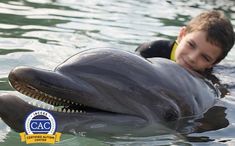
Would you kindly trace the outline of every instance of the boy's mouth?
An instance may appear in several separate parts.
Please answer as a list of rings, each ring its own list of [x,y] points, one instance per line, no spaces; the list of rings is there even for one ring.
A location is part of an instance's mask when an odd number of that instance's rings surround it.
[[[189,69],[190,70],[195,70],[191,64],[183,57],[182,57],[181,61],[182,60],[180,64],[182,66],[185,68]]]

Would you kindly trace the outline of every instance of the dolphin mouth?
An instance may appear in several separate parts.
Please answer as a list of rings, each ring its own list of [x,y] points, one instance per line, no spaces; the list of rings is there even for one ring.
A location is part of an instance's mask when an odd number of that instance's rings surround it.
[[[117,113],[110,111],[106,111],[101,109],[90,107],[86,105],[77,102],[71,101],[73,100],[64,99],[60,97],[55,97],[57,96],[50,95],[42,91],[41,91],[27,83],[22,83],[11,78],[9,78],[12,86],[15,89],[19,92],[31,98],[36,100],[47,104],[51,106],[46,106],[41,104],[37,104],[33,102],[28,102],[30,105],[55,112],[64,113],[87,113],[85,114],[93,113],[97,113],[116,114],[120,114],[122,113]]]

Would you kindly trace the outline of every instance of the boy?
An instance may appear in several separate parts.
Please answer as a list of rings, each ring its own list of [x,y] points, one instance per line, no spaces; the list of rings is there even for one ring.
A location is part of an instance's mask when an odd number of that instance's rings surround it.
[[[185,68],[196,71],[213,82],[219,83],[217,78],[211,75],[212,67],[218,63],[225,58],[228,52],[230,51],[234,44],[234,34],[233,27],[230,21],[225,16],[222,12],[216,11],[208,11],[200,14],[194,18],[189,22],[187,26],[181,28],[177,40],[173,42],[165,40],[160,40],[142,44],[135,51],[145,58],[158,57],[162,57],[170,59],[174,61]]]

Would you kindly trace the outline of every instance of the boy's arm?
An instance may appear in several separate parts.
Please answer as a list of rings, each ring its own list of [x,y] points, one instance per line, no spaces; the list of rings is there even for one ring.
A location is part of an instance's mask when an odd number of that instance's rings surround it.
[[[203,75],[206,79],[210,80],[214,85],[215,86],[216,86],[221,93],[221,98],[222,98],[229,94],[228,85],[221,83],[221,81],[217,76],[212,73],[213,68],[212,68],[209,70],[204,72]]]
[[[137,47],[135,51],[137,54],[145,58],[149,58],[154,54],[152,53],[154,48],[152,47],[151,46],[152,42],[146,42],[142,44]]]
[[[156,40],[158,41],[147,42],[140,45],[139,45],[135,51],[136,53],[145,58],[160,57],[166,58],[170,58],[171,51],[172,47],[172,42],[167,40]]]

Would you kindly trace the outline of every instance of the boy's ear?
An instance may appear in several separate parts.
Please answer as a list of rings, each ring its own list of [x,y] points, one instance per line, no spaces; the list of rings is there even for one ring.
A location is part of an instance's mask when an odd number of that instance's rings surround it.
[[[179,34],[177,38],[177,42],[179,43],[186,34],[186,27],[184,26],[180,28],[180,30]]]

